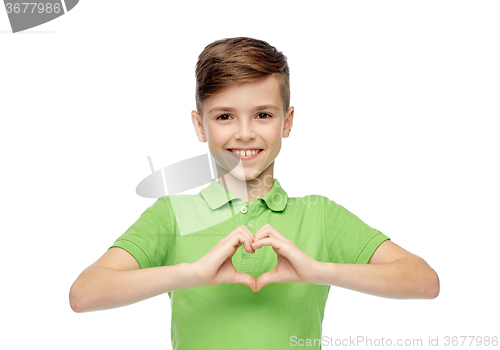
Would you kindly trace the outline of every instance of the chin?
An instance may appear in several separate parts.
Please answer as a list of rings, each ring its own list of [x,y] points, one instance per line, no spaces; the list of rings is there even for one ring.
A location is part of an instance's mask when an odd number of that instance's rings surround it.
[[[244,173],[236,171],[235,172],[234,170],[229,172],[232,176],[241,181],[248,181],[256,179],[261,173],[262,172],[249,172],[251,173],[246,172]]]

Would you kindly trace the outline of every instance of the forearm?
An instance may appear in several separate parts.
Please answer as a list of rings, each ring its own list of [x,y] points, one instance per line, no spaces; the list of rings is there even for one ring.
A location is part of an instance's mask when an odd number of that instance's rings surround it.
[[[114,308],[127,305],[171,291],[179,289],[196,287],[200,285],[195,276],[191,264],[187,263],[183,263],[175,265],[122,271],[98,266],[91,266],[80,275],[71,288],[70,293],[70,302],[72,309],[76,312],[84,312]]]
[[[319,263],[318,276],[313,283],[320,284],[328,284],[378,296],[390,298],[435,298],[439,292],[439,280],[437,275],[433,269],[429,267],[426,262],[419,257],[415,256],[384,264],[349,264]]]

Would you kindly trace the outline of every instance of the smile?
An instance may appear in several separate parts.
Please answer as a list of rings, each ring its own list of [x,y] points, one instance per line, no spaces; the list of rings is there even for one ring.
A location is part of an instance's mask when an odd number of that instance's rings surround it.
[[[229,152],[237,156],[243,160],[247,160],[256,158],[263,150],[261,149],[249,149],[245,150],[241,149],[227,149]]]

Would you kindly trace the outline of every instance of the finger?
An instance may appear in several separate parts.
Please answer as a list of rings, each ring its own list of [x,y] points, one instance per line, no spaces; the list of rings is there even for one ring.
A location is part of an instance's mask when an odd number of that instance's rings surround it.
[[[254,238],[254,236],[245,225],[240,225],[242,226],[239,226],[234,230],[226,237],[229,239],[231,239],[231,237],[239,234],[243,234],[243,235],[247,236],[250,242],[253,242]]]
[[[253,247],[252,246],[253,240],[253,236],[249,237],[246,233],[242,232],[239,232],[239,233],[231,238],[227,243],[228,244],[232,245],[233,249],[232,251],[232,255],[234,255],[238,247],[239,248],[242,244],[244,248],[248,253],[253,253],[254,251]]]
[[[237,229],[238,234],[242,237],[244,248],[248,253],[253,253],[254,251],[253,247],[251,246],[254,240],[254,236],[253,235],[248,229],[245,225],[238,227],[238,231]]]
[[[241,233],[244,233],[251,237],[253,237],[253,235],[248,229],[245,225],[241,225],[237,227],[232,231],[225,237],[221,240],[224,241],[231,239],[232,237]]]
[[[264,232],[268,232],[269,234],[270,229],[274,227],[273,226],[269,224],[266,224],[260,228],[255,234],[255,236],[256,236],[263,233]]]
[[[278,239],[270,237],[265,237],[267,238],[262,238],[253,242],[252,244],[252,248],[256,250],[261,248],[263,246],[272,246],[274,249],[282,251],[285,246],[284,242]]]
[[[254,240],[254,237],[245,225],[241,225],[232,231],[224,238],[220,241],[221,245],[229,243],[234,246],[234,250],[233,254],[240,245],[243,244],[246,251],[250,253],[254,252],[253,247],[252,249],[251,244]]]
[[[286,240],[286,238],[275,228],[269,224],[266,224],[255,233],[255,238],[254,240],[256,241],[262,238],[268,237],[272,237],[277,238],[282,240]]]
[[[244,247],[247,252],[251,253],[255,252],[251,245],[254,242],[255,238],[253,234],[250,231],[245,225],[243,225],[239,227],[241,227],[241,231],[248,239],[248,246],[245,245]]]

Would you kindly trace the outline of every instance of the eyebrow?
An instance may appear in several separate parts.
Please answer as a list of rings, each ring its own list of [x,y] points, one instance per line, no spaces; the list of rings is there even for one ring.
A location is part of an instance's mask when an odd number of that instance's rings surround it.
[[[229,107],[219,106],[217,106],[208,111],[208,115],[209,114],[215,111],[226,112],[235,112],[235,108]],[[257,106],[253,109],[255,110],[259,110],[272,109],[279,110],[279,107],[276,106],[271,104],[265,104],[267,105],[263,105]]]

